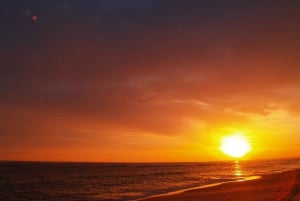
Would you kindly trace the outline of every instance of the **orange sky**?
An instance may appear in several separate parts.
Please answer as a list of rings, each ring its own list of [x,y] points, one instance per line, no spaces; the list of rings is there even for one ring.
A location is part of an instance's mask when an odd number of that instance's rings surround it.
[[[213,4],[190,3],[175,0],[172,4],[143,0],[141,4],[130,4],[102,5],[101,10],[94,9],[93,3],[87,3],[86,7],[70,4],[69,10],[56,10],[57,16],[52,15],[51,9],[57,9],[49,4],[40,8],[36,8],[41,15],[38,22],[26,21],[23,15],[12,17],[13,12],[6,12],[7,17],[11,16],[11,22],[2,22],[7,29],[1,37],[6,42],[0,49],[0,160],[78,161],[117,162],[203,161],[225,160],[229,158],[219,152],[221,136],[236,132],[244,132],[252,143],[253,149],[246,158],[250,159],[296,157],[300,157],[300,66],[300,39],[300,17],[297,6],[284,3],[265,4],[261,3]]]

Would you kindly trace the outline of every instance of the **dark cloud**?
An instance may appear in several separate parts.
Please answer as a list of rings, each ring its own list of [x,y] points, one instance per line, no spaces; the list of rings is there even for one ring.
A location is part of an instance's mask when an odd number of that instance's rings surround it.
[[[106,11],[119,11],[125,9],[134,9],[143,11],[151,8],[151,1],[149,0],[129,0],[125,1],[119,0],[104,0],[99,2],[103,7]]]
[[[75,124],[83,124],[88,128],[93,127],[120,132],[118,128],[134,131],[168,135],[185,135],[190,125],[190,121],[202,123],[206,125],[218,125],[248,121],[248,114],[269,115],[270,109],[267,102],[297,102],[298,100],[285,99],[286,94],[277,93],[274,89],[292,86],[299,86],[299,60],[300,46],[298,38],[300,32],[298,7],[291,3],[275,2],[269,4],[258,1],[245,2],[241,1],[190,1],[110,0],[86,2],[78,1],[60,3],[56,1],[47,4],[23,3],[15,7],[8,3],[1,12],[2,16],[15,18],[0,23],[6,28],[1,34],[0,41],[6,41],[4,46],[0,47],[0,108],[8,108],[0,116],[2,120],[1,133],[5,133],[6,137],[2,137],[2,144],[12,144],[20,139],[38,139],[45,141],[46,136],[59,136],[63,135],[59,128],[70,128]],[[20,12],[26,9],[37,10],[41,16],[37,24],[24,20],[25,16]],[[48,126],[57,118],[56,127]],[[28,141],[38,145],[39,140]],[[19,13],[16,18],[14,11]],[[74,132],[68,129],[67,133]]]

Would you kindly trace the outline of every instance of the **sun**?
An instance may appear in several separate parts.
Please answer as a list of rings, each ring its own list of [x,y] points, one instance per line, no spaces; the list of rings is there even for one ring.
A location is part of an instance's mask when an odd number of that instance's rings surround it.
[[[248,140],[243,133],[234,133],[236,134],[229,135],[222,138],[220,149],[223,153],[234,158],[240,158],[244,157],[247,153],[251,151],[251,146]]]

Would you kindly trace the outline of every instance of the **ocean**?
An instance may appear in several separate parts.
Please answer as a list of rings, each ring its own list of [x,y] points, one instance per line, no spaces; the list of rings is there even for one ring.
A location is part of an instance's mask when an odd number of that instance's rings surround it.
[[[23,162],[0,162],[0,200],[3,201],[118,201],[134,200],[151,196],[204,185],[244,179],[248,177],[260,175],[271,174],[300,168],[300,159],[291,159],[287,160],[271,160],[231,162],[180,163],[149,163],[145,164],[105,163],[45,163]]]

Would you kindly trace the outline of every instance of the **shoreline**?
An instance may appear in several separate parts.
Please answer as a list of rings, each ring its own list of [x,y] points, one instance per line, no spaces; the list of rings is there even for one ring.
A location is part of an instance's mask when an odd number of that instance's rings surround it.
[[[209,188],[217,186],[224,184],[231,183],[248,181],[253,180],[260,179],[263,177],[261,176],[250,176],[243,179],[234,179],[226,181],[220,181],[220,182],[204,184],[199,186],[185,188],[172,191],[163,193],[155,194],[141,198],[133,199],[128,201],[139,201],[148,200],[146,199],[161,197],[175,195],[187,192],[189,191],[202,189]]]
[[[246,201],[266,200],[270,201],[274,200],[279,201],[300,201],[300,169],[281,172],[267,175],[257,176],[253,176],[245,178],[245,179],[214,183],[196,187],[188,188],[160,194],[150,196],[143,198],[131,200],[132,201],[176,201],[195,200],[216,201],[220,200],[224,201],[228,200],[233,201]],[[246,195],[252,195],[250,196],[244,196]]]

